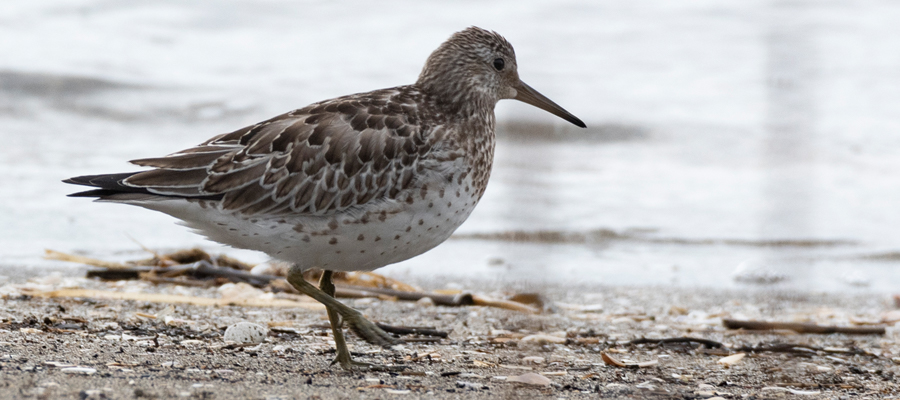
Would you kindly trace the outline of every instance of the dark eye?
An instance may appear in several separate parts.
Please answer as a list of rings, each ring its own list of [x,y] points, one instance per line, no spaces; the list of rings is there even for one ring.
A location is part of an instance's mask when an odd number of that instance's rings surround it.
[[[505,64],[504,60],[501,58],[496,58],[493,62],[493,66],[497,71],[501,71],[504,68]]]

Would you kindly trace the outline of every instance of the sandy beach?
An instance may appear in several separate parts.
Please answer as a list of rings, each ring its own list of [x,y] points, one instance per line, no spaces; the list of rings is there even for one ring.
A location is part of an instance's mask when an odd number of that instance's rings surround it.
[[[518,285],[509,283],[457,282],[465,291],[501,299],[516,293],[537,293],[545,302],[543,311],[533,314],[496,308],[436,306],[427,301],[407,302],[373,299],[344,299],[371,319],[392,325],[430,326],[450,334],[444,339],[418,338],[392,349],[381,349],[349,336],[357,360],[406,368],[399,372],[346,371],[330,366],[334,348],[324,311],[309,307],[202,306],[88,298],[46,298],[27,294],[74,288],[105,291],[158,293],[207,298],[222,297],[220,288],[192,288],[135,281],[105,282],[83,278],[84,267],[45,271],[31,277],[4,269],[2,275],[10,276],[0,289],[0,370],[3,398],[253,398],[265,399],[521,398],[890,398],[900,396],[895,378],[900,372],[900,347],[895,323],[900,317],[889,295],[812,294],[748,290],[738,291],[694,290],[659,287],[553,286]],[[799,334],[785,330],[762,332],[725,329],[724,319],[800,322],[852,327],[887,326],[885,335]],[[246,320],[269,328],[268,338],[257,346],[226,345],[222,335],[227,326]],[[446,288],[446,281],[411,282],[426,290]],[[699,341],[659,342],[666,338],[691,338]],[[615,367],[605,356],[624,365]]]
[[[493,399],[681,398],[686,399],[899,398],[900,253],[897,172],[900,168],[900,1],[644,2],[569,1],[409,2],[253,0],[152,2],[45,0],[4,4],[0,24],[0,64],[0,328],[0,398]],[[376,271],[427,292],[470,293],[496,305],[523,293],[544,303],[536,312],[472,305],[452,306],[384,297],[341,299],[374,321],[400,327],[431,327],[447,336],[403,335],[404,345],[385,350],[347,334],[356,360],[405,368],[392,371],[345,371],[330,365],[335,349],[324,309],[302,297],[216,282],[118,281],[87,280],[85,267],[43,258],[45,249],[116,261],[193,246],[259,264],[268,260],[262,253],[222,248],[160,213],[66,197],[78,188],[60,181],[74,176],[135,170],[126,160],[161,156],[323,99],[415,82],[428,55],[453,32],[473,25],[496,31],[514,43],[522,79],[585,121],[585,130],[529,106],[503,100],[496,109],[497,143],[490,184],[470,218],[447,241],[424,254]],[[883,327],[881,334],[799,333],[791,329],[760,331],[727,328],[728,320],[810,324],[854,331]],[[226,328],[241,322],[258,324],[267,331],[261,344],[237,345],[224,341]]]

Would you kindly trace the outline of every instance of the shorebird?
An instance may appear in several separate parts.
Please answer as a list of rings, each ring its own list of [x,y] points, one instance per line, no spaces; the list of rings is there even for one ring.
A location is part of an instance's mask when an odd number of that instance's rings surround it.
[[[430,55],[415,84],[344,96],[319,102],[228,133],[218,135],[196,146],[162,157],[139,159],[130,162],[151,169],[138,172],[82,176],[66,179],[66,183],[90,186],[96,189],[69,195],[143,207],[169,214],[208,239],[238,248],[256,250],[292,264],[286,279],[293,287],[325,305],[336,345],[336,360],[345,369],[379,367],[352,359],[343,335],[343,323],[369,343],[385,346],[400,343],[355,310],[334,299],[333,271],[369,271],[420,255],[445,241],[467,218],[485,192],[492,166],[495,144],[495,107],[500,99],[515,99],[531,104],[583,128],[586,124],[520,80],[512,45],[498,33],[472,26],[454,34]],[[324,270],[318,288],[302,278],[302,271],[316,267]]]

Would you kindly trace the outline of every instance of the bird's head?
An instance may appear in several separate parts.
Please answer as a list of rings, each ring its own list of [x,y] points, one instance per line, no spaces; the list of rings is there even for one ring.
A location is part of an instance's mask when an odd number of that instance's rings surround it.
[[[437,97],[441,101],[457,109],[466,109],[469,104],[476,105],[483,102],[492,107],[501,99],[515,99],[537,107],[556,115],[580,127],[585,127],[585,123],[520,80],[517,69],[517,63],[513,46],[504,38],[495,32],[475,27],[471,27],[454,34],[430,55],[416,83],[426,92]]]

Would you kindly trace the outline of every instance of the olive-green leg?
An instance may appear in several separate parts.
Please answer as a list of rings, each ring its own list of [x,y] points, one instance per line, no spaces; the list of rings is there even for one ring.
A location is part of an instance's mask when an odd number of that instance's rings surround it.
[[[335,289],[332,279],[333,271],[323,271],[319,289],[302,278],[302,270],[294,265],[289,271],[287,281],[300,292],[311,297],[326,306],[327,313],[329,318],[336,346],[336,357],[332,364],[339,363],[341,367],[347,370],[358,368],[369,369],[394,369],[372,364],[353,361],[346,343],[342,329],[343,322],[347,323],[349,328],[365,340],[373,344],[384,346],[402,343],[362,316],[360,312],[345,305],[334,298]]]

